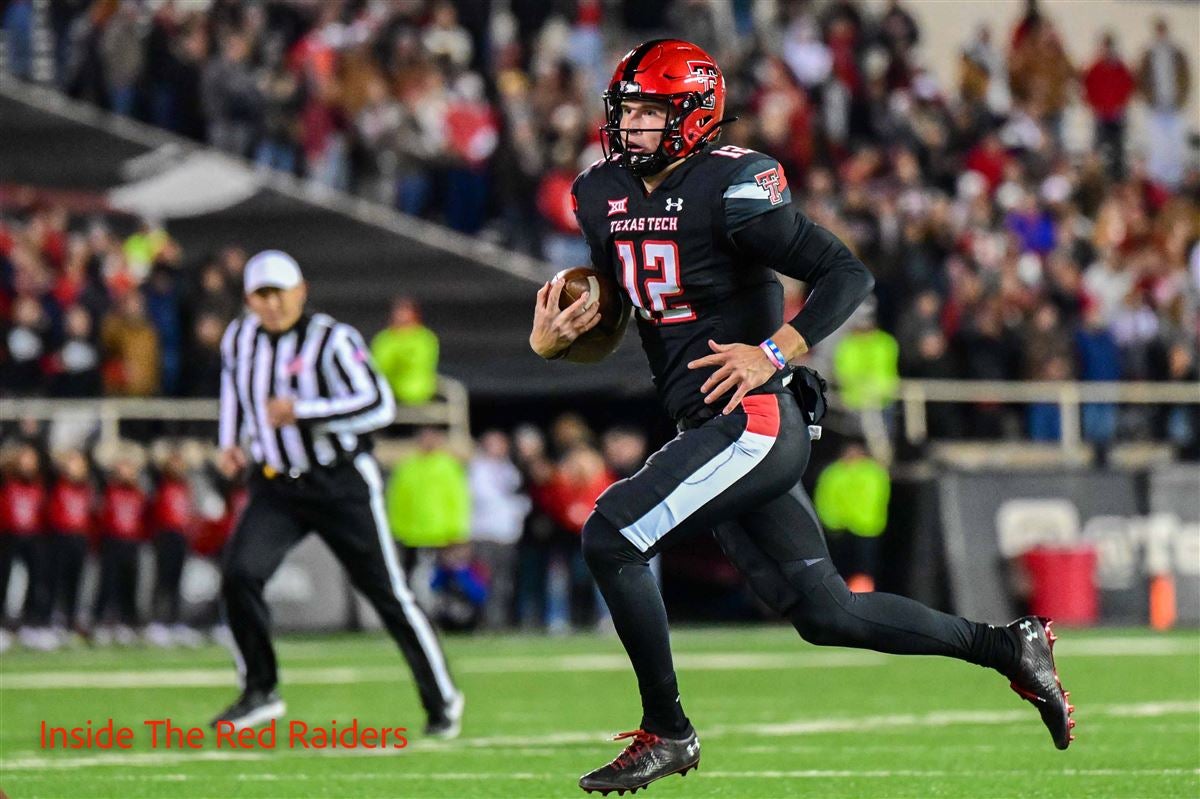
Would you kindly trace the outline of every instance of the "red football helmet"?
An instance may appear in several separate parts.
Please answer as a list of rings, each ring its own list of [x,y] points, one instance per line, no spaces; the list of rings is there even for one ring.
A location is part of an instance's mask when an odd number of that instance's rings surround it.
[[[602,141],[608,151],[619,154],[622,164],[639,176],[655,174],[673,162],[699,152],[705,144],[718,138],[725,102],[725,83],[722,73],[713,58],[695,44],[677,39],[659,39],[644,42],[625,55],[619,63],[603,97],[606,105],[606,124],[601,127]],[[620,130],[623,100],[647,100],[665,102],[668,107],[667,120],[659,146],[654,153],[630,153]]]

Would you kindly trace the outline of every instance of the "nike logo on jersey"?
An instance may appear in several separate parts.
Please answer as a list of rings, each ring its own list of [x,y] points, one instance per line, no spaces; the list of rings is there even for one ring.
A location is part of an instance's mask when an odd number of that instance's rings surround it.
[[[627,213],[628,196],[618,199],[608,199],[608,211],[607,215],[610,217],[617,214],[623,214]]]

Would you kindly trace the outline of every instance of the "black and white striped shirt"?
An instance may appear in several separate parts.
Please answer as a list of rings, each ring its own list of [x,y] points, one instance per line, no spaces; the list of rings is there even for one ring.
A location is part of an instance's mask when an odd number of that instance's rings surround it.
[[[395,417],[395,401],[390,386],[374,367],[362,336],[352,327],[323,314],[305,314],[291,330],[275,336],[262,329],[256,315],[248,313],[230,323],[221,342],[223,359],[220,408],[219,443],[221,447],[242,446],[253,461],[293,477],[354,455],[366,446],[366,434],[389,425]],[[273,429],[266,418],[269,398],[293,398],[296,423]]]

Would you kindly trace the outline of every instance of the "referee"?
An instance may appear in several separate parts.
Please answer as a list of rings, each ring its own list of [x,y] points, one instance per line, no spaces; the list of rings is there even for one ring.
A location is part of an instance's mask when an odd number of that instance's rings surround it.
[[[222,340],[223,363],[220,406],[220,469],[230,477],[249,465],[249,502],[226,549],[222,592],[243,685],[242,696],[211,722],[228,721],[242,728],[283,716],[286,708],[277,691],[278,676],[263,588],[289,550],[315,529],[349,573],[353,585],[370,601],[409,663],[428,719],[425,735],[449,739],[458,735],[464,700],[450,676],[438,638],[406,584],[385,516],[380,468],[370,452],[370,433],[393,422],[396,407],[390,387],[373,366],[359,331],[324,314],[305,312],[307,287],[296,260],[281,251],[264,251],[251,258],[245,266],[244,287],[248,312],[230,324]]]

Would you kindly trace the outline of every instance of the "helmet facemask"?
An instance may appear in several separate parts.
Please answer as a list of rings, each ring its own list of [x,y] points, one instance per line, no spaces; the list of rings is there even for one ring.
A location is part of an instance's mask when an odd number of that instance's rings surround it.
[[[688,116],[702,107],[713,91],[666,96],[642,93],[636,83],[623,83],[618,88],[607,91],[603,95],[606,111],[606,123],[601,129],[601,142],[606,158],[618,154],[621,162],[634,176],[643,177],[657,174],[674,162],[703,149],[698,145],[684,155],[679,154],[687,149],[680,129]],[[662,128],[623,128],[622,123],[622,104],[626,101],[645,101],[659,103],[666,107],[666,122]],[[661,136],[658,146],[653,152],[633,152],[628,147],[628,135],[640,132],[660,132]]]

